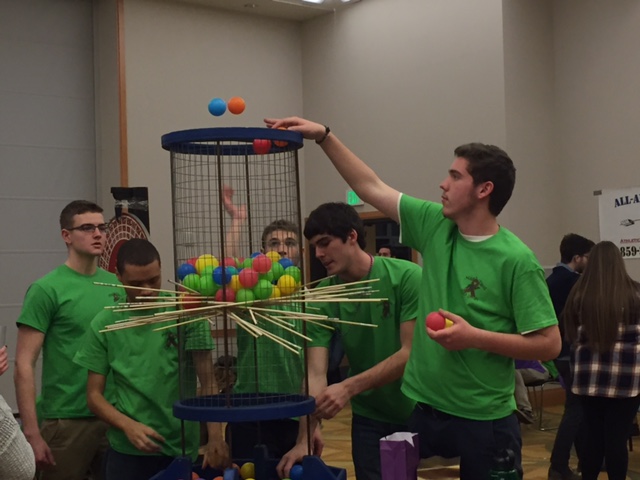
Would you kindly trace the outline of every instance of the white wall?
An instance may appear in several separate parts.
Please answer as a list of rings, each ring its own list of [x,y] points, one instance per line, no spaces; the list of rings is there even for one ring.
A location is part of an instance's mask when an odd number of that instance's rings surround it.
[[[640,3],[636,0],[620,0],[613,2],[603,2],[596,0],[565,0],[553,3],[556,86],[555,93],[557,124],[557,156],[563,181],[562,196],[556,210],[563,220],[565,230],[579,233],[599,241],[598,198],[593,196],[593,190],[640,186],[638,155],[640,148],[640,136],[637,129],[640,124],[640,97],[637,92],[640,75],[640,36],[637,29],[640,24]],[[640,279],[640,259],[627,260],[628,272],[636,279]]]
[[[340,14],[320,18],[304,25],[303,33],[304,114],[309,118],[328,124],[337,135],[360,156],[389,184],[409,194],[438,201],[440,197],[439,185],[453,159],[453,150],[460,144],[476,141],[505,145],[505,117],[502,6],[500,2],[472,2],[461,0],[394,0],[368,0],[357,4]],[[306,147],[306,202],[310,209],[325,201],[344,200],[346,186],[319,149],[311,144]],[[371,210],[368,205],[359,210]]]
[[[517,180],[513,196],[499,221],[513,231],[534,250],[543,265],[553,265],[559,261],[558,247],[561,238],[568,230],[557,205],[562,205],[565,172],[556,150],[554,91],[553,21],[552,0],[541,0],[534,2],[527,0],[504,0],[503,7],[506,125],[506,142],[504,147],[514,161],[517,169]]]
[[[194,128],[233,126],[263,126],[263,117],[302,111],[302,75],[299,25],[292,22],[248,16],[183,4],[146,0],[134,0],[125,2],[125,15],[129,180],[130,186],[149,186],[151,240],[156,244],[164,261],[165,278],[173,278],[173,248],[169,153],[161,149],[161,135],[178,130]],[[206,108],[211,97],[227,98],[240,95],[248,103],[245,112],[239,116],[226,114],[221,117],[212,117]]]

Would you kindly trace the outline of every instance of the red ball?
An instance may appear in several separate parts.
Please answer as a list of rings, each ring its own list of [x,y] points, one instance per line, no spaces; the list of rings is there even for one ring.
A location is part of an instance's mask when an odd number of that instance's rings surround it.
[[[239,280],[242,286],[249,289],[253,288],[257,284],[259,279],[259,275],[257,271],[252,268],[248,267],[243,269],[239,274]]]
[[[182,309],[186,310],[201,307],[202,305],[199,298],[196,297],[191,295],[185,295],[180,299]]]
[[[232,257],[226,257],[222,259],[221,259],[219,263],[220,266],[231,267],[236,267],[236,262],[234,258]]]
[[[235,293],[231,287],[225,287],[218,290],[215,295],[215,300],[221,302],[234,302],[235,300]]]
[[[253,149],[255,153],[256,154],[261,155],[269,153],[269,152],[271,148],[271,141],[266,139],[255,139],[253,142]]]
[[[437,331],[445,328],[445,317],[436,311],[428,314],[425,321],[425,325],[432,330]]]
[[[194,257],[189,259],[185,262],[194,266],[195,266],[196,263],[198,259],[198,257]]]
[[[253,259],[252,268],[259,273],[262,274],[269,272],[272,266],[272,262],[266,255],[262,254],[257,256]]]

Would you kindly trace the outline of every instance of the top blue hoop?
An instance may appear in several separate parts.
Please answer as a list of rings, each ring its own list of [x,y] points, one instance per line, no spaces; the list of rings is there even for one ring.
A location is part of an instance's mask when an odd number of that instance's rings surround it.
[[[257,139],[263,139],[288,143],[282,148],[272,144],[271,152],[281,152],[297,150],[303,147],[303,138],[301,133],[285,130],[253,127],[249,128],[231,127],[233,128],[208,128],[177,131],[166,134],[161,137],[162,148],[168,151],[187,154],[212,155],[254,155],[252,142]],[[231,145],[224,142],[246,142]]]

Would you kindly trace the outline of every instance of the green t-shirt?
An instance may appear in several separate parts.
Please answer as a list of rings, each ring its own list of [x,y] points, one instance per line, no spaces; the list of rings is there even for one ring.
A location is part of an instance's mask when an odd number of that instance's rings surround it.
[[[509,416],[516,407],[514,397],[514,362],[512,358],[477,349],[449,351],[428,337],[423,321],[428,313],[442,308],[459,315],[475,327],[490,331],[508,333],[526,333],[557,324],[542,269],[531,250],[511,232],[501,226],[498,233],[483,241],[474,242],[464,239],[454,222],[443,217],[441,205],[402,195],[399,209],[400,213],[402,242],[422,253],[424,264],[419,312],[411,353],[404,375],[403,392],[413,399],[450,414],[474,420],[492,420]]]
[[[407,321],[415,320],[417,315],[421,267],[413,263],[403,260],[380,257],[375,257],[369,277],[380,281],[369,284],[375,292],[369,298],[380,298],[387,299],[380,302],[347,302],[318,304],[322,309],[323,314],[343,320],[379,325],[374,328],[338,323],[330,324],[340,331],[343,346],[350,366],[349,376],[354,376],[368,370],[395,353],[401,348],[400,324]],[[356,414],[375,420],[405,425],[416,403],[405,396],[401,391],[402,380],[399,379],[386,385],[360,393],[351,399],[352,411]],[[329,348],[332,331],[310,324],[307,331],[312,340],[309,347],[324,347]],[[319,287],[343,283],[335,276],[320,283]]]
[[[94,416],[87,407],[86,396],[87,373],[73,362],[73,357],[79,348],[91,321],[105,306],[113,305],[126,296],[122,288],[97,286],[92,282],[99,282],[120,284],[116,276],[99,268],[94,275],[82,275],[63,264],[32,284],[26,293],[21,314],[17,321],[18,326],[25,325],[44,333],[42,372],[42,386],[40,402],[42,417],[47,419],[64,418],[78,418]]]
[[[170,329],[154,332],[155,328],[166,324],[149,325],[101,333],[106,326],[135,316],[128,312],[116,312],[110,310],[99,313],[91,323],[91,328],[73,361],[87,370],[106,376],[111,373],[115,397],[115,407],[126,416],[152,428],[163,436],[166,440],[160,453],[169,456],[178,456],[182,454],[181,441],[181,423],[172,413],[173,404],[180,399],[178,349],[178,329]],[[190,398],[196,395],[196,380],[193,362],[189,351],[214,349],[208,322],[203,321],[183,326],[181,333],[187,353],[183,364],[185,395]],[[110,428],[107,434],[111,447],[118,452],[133,455],[148,455],[132,446],[122,429]],[[185,421],[185,441],[187,454],[195,459],[199,446],[199,423]],[[168,309],[160,308],[155,310],[144,310],[139,315],[148,315]]]
[[[250,335],[242,328],[237,327],[238,356],[237,361],[237,379],[234,388],[234,393],[279,393],[283,394],[300,393],[303,386],[304,364],[304,355],[302,349],[298,355],[263,335],[257,338]],[[302,346],[304,339],[274,324],[259,319],[259,327],[295,344]],[[273,306],[271,316],[277,316],[277,310],[296,311],[301,311],[300,303],[291,305]],[[295,331],[302,332],[302,320],[294,319],[286,319]],[[250,318],[245,319],[252,323]]]

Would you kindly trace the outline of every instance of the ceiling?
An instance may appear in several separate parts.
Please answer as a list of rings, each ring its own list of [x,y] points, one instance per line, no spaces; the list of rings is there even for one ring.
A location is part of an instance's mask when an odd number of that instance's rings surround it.
[[[317,5],[302,2],[302,0],[177,0],[177,1],[247,14],[270,17],[302,22],[326,14],[349,7],[361,0],[352,0],[347,3],[340,0],[325,0],[323,4]]]

